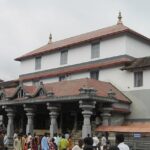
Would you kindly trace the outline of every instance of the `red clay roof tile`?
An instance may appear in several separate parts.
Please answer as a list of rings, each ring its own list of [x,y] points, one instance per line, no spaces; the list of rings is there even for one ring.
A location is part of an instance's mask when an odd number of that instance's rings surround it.
[[[108,132],[121,132],[130,133],[128,132],[133,133],[150,133],[150,122],[133,122],[135,123],[130,123],[122,125],[118,125],[114,126],[116,125],[112,126],[114,125],[108,126],[100,126],[95,130],[98,131],[103,132],[107,131]]]
[[[118,24],[108,27],[104,28],[94,31],[83,34],[76,36],[72,37],[62,40],[54,42],[51,43],[41,47],[26,54],[22,56],[15,59],[16,60],[20,61],[27,58],[32,57],[33,57],[56,50],[59,50],[63,48],[66,48],[83,43],[90,42],[90,41],[103,38],[118,34],[126,32],[129,32],[146,40],[150,42],[149,38],[146,37],[130,29],[122,24]]]
[[[71,80],[59,82],[44,84],[43,85],[47,92],[53,92],[55,96],[61,97],[62,96],[73,96],[81,94],[79,90],[84,87],[89,88],[93,88],[98,91],[96,93],[97,96],[108,97],[108,91],[111,90],[116,94],[115,97],[117,99],[120,101],[127,103],[130,103],[130,100],[120,91],[111,84],[110,83],[96,80],[87,78],[82,79],[72,80]],[[37,89],[35,86],[24,86],[25,90],[25,92],[27,92],[33,96]],[[12,96],[15,91],[15,89],[13,88],[5,89],[6,92],[7,90],[7,95]]]

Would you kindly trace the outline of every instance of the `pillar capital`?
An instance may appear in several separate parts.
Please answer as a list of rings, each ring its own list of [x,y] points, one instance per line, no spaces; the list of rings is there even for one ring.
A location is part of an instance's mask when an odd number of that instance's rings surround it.
[[[24,104],[23,106],[25,111],[28,112],[34,112],[35,110],[35,106],[34,105],[30,105]]]
[[[95,108],[96,101],[88,101],[90,100],[85,101],[81,100],[80,102],[79,100],[79,107],[83,110],[93,110],[91,109]]]
[[[7,113],[14,113],[16,109],[16,107],[14,106],[3,106],[3,107]]]

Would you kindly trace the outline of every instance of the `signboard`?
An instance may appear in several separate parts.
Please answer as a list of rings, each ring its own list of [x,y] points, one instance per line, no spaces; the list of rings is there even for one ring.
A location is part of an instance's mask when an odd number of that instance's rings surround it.
[[[141,134],[139,133],[135,133],[133,134],[134,138],[141,138]]]

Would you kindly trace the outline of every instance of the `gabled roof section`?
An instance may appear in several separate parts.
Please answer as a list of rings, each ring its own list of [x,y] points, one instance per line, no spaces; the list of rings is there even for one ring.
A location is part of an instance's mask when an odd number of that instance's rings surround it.
[[[36,90],[33,94],[32,92],[32,97],[42,96],[46,96],[47,94],[47,92],[44,86],[42,85],[40,85]]]
[[[126,64],[126,66],[121,69],[123,70],[131,70],[129,71],[136,70],[140,70],[138,69],[142,70],[146,69],[150,69],[150,55],[149,57],[137,58],[132,61],[130,63],[129,62],[127,66]]]
[[[112,35],[117,35],[121,33],[131,33],[137,36],[142,38],[147,41],[150,42],[150,39],[146,37],[141,34],[140,34],[125,26],[121,23],[122,24],[119,24],[104,28],[94,31],[83,34],[76,36],[72,37],[62,40],[54,42],[52,42],[41,47],[26,54],[22,56],[15,59],[15,60],[20,61],[24,59],[30,58],[31,57],[35,57],[43,54],[48,53],[52,51],[59,50],[64,48],[68,48],[76,45],[81,44],[88,42],[90,42],[94,40],[101,39],[107,37],[114,36]]]
[[[16,90],[12,89],[11,94],[12,95],[11,99],[18,99],[16,96],[16,95],[19,91],[19,90],[23,89],[24,93],[26,94],[28,93],[32,98],[35,97],[40,90],[41,89],[45,90],[47,94],[49,93],[53,93],[55,97],[61,97],[80,96],[80,89],[84,88],[87,89],[92,89],[96,90],[96,92],[95,96],[100,97],[108,98],[109,97],[108,92],[111,91],[116,94],[112,97],[117,100],[119,101],[117,102],[130,103],[132,102],[120,91],[110,83],[87,78],[82,78],[84,79],[71,80],[59,82],[44,84],[43,83],[43,88],[40,87],[38,90],[35,86],[23,86],[23,88],[21,87],[16,87]],[[45,97],[47,96],[46,94]]]
[[[16,91],[16,88],[14,87],[12,88],[5,88],[4,90],[5,96],[9,98],[10,97],[12,97]]]

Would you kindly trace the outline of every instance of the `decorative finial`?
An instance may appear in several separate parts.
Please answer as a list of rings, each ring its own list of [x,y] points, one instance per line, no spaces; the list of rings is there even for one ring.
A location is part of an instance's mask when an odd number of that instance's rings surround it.
[[[122,24],[122,16],[120,11],[119,10],[118,20],[117,24]]]
[[[48,45],[49,44],[52,42],[52,35],[50,32],[49,39]]]

